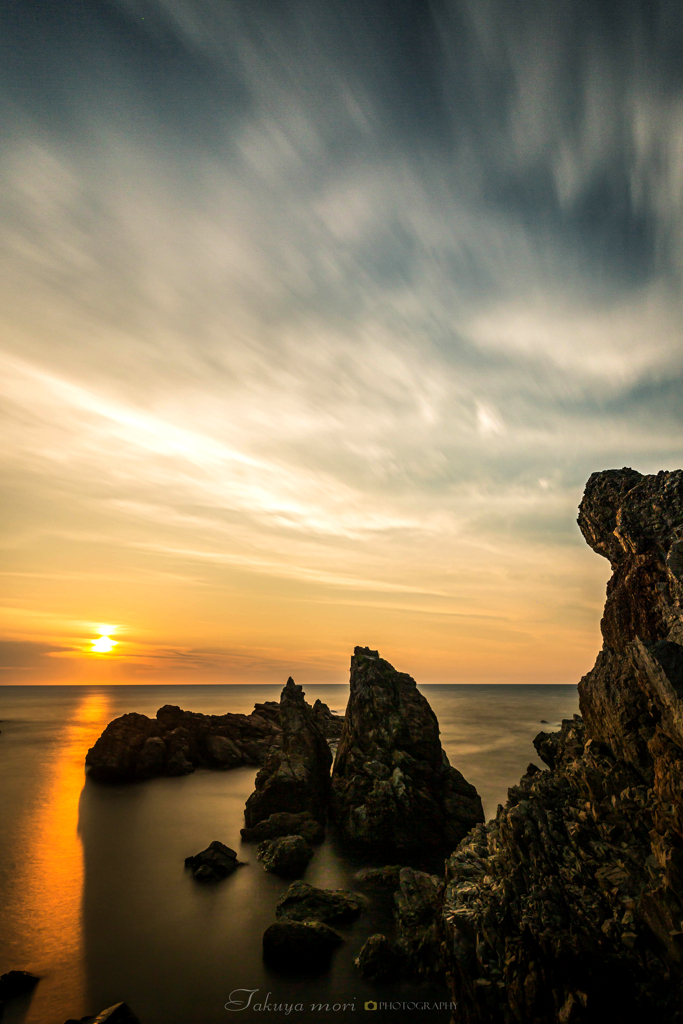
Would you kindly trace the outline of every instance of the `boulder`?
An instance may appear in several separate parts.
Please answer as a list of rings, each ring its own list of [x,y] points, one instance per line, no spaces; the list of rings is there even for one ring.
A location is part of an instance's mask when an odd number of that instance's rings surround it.
[[[405,954],[401,946],[396,942],[389,939],[383,934],[377,933],[369,937],[361,949],[358,956],[354,961],[354,965],[362,977],[374,982],[383,983],[404,979],[408,970]]]
[[[23,995],[32,990],[38,983],[40,979],[36,976],[29,972],[21,970],[12,970],[0,976],[0,1000],[4,1002],[14,997]]]
[[[276,922],[267,929],[263,936],[263,946],[264,958],[270,966],[292,972],[303,974],[324,971],[329,967],[331,957],[335,948],[344,941],[335,931],[319,921],[304,921],[285,920]]]
[[[311,707],[306,703],[302,688],[289,678],[281,694],[280,703],[279,722],[282,732],[280,745],[272,750],[255,780],[255,790],[246,802],[245,821],[247,828],[251,828],[277,812],[296,814],[307,811],[318,821],[324,821],[329,797],[331,754],[326,740],[314,718]]]
[[[257,847],[257,857],[263,864],[265,870],[285,877],[291,877],[303,874],[314,852],[301,836],[295,835],[289,835],[281,838],[265,840]]]
[[[336,890],[320,889],[302,881],[293,882],[278,901],[276,907],[276,917],[299,921],[344,922],[352,920],[359,915],[368,902],[362,895],[344,890]]]
[[[610,561],[612,572],[601,626],[604,642],[593,669],[578,683],[581,715],[563,722],[559,733],[541,733],[534,742],[549,771],[527,771],[492,821],[476,828],[447,860],[445,893],[440,914],[444,938],[444,960],[461,1024],[575,1022],[650,1020],[670,1024],[679,1019],[683,969],[683,713],[681,669],[683,665],[683,471],[663,472],[648,477],[626,468],[591,475],[579,511],[579,526],[590,547]]]
[[[483,817],[481,801],[476,791],[450,763],[441,746],[436,716],[410,676],[398,672],[375,651],[357,647],[351,661],[350,696],[333,772],[333,812],[341,835],[352,844],[372,848],[373,852],[392,851],[449,852]]]
[[[190,856],[185,859],[185,866],[192,870],[194,878],[203,882],[218,882],[234,872],[240,864],[236,852],[219,841],[212,841],[207,849],[194,856]]]
[[[308,843],[314,844],[322,842],[325,836],[324,826],[313,818],[312,814],[308,810],[297,814],[293,814],[286,812],[277,812],[264,819],[251,828],[241,828],[242,838],[246,841],[261,841],[289,835],[299,835]]]

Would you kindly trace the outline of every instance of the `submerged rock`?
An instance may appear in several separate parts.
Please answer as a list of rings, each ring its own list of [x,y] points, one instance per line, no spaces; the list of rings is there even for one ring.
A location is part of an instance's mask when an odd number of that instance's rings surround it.
[[[345,890],[331,890],[317,888],[303,881],[295,881],[279,899],[276,906],[276,917],[300,921],[341,922],[353,920],[367,904],[365,897]]]
[[[479,826],[447,861],[447,884],[442,913],[447,968],[461,1024],[612,1021],[621,1024],[637,1019],[669,1024],[679,1020],[683,961],[683,713],[680,667],[683,663],[683,471],[645,476],[626,468],[594,474],[587,483],[578,523],[591,548],[610,560],[613,569],[602,624],[604,644],[594,667],[579,683],[581,717],[563,722],[558,734],[540,733],[534,745],[550,770],[525,774],[493,821]]]
[[[303,873],[314,853],[312,849],[301,836],[291,835],[262,842],[257,849],[257,858],[262,861],[265,870],[283,876],[295,876]]]
[[[331,928],[317,920],[305,921],[285,920],[276,922],[267,929],[263,936],[263,947],[264,957],[271,966],[298,973],[318,972],[328,968],[333,951],[344,940]]]
[[[300,835],[306,842],[315,844],[322,842],[325,836],[325,830],[323,825],[314,819],[312,814],[308,810],[297,814],[293,814],[286,812],[277,812],[264,819],[251,828],[241,828],[242,838],[246,841],[261,841],[289,835]]]
[[[481,801],[476,791],[450,763],[441,746],[436,716],[410,676],[398,672],[375,651],[357,646],[351,662],[350,696],[333,772],[333,810],[338,827],[346,840],[375,850],[450,851],[483,817]]]
[[[185,866],[192,870],[194,878],[203,882],[218,882],[234,872],[240,864],[236,852],[219,841],[212,841],[207,849],[194,856],[190,856],[185,859]]]
[[[324,821],[328,804],[332,756],[327,742],[316,721],[311,708],[305,701],[303,690],[290,678],[283,689],[280,700],[279,722],[281,731],[281,743],[272,749],[263,767],[255,778],[255,790],[247,801],[245,809],[245,824],[249,829],[280,811],[295,814],[307,811],[318,821]]]

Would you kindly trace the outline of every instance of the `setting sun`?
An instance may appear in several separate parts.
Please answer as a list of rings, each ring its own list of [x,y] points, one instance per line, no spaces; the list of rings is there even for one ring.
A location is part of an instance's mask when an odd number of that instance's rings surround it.
[[[109,636],[104,635],[92,642],[92,653],[109,653],[117,645],[117,641],[112,640]]]

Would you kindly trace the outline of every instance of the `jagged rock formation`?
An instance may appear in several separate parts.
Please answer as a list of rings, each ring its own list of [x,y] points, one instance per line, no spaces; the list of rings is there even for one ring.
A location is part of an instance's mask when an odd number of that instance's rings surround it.
[[[318,718],[304,699],[304,691],[290,677],[281,694],[278,720],[281,731],[280,745],[272,748],[262,769],[257,773],[254,791],[247,801],[245,809],[245,824],[249,829],[276,813],[285,812],[296,814],[308,810],[317,821],[324,822],[328,804],[332,757],[329,746],[318,723]]]
[[[477,828],[449,859],[442,916],[446,965],[462,1024],[531,1024],[647,1020],[665,1024],[682,1019],[680,989],[683,972],[683,635],[680,600],[683,593],[683,471],[646,476],[626,469],[591,475],[580,509],[579,526],[590,547],[609,559],[613,568],[602,625],[604,645],[593,669],[579,682],[581,717],[564,723],[558,735],[540,734],[534,743],[550,771],[528,771],[494,820]]]
[[[436,716],[410,676],[398,672],[374,650],[356,647],[351,663],[350,696],[333,772],[333,812],[341,834],[352,843],[371,848],[375,851],[436,850],[451,851],[472,827],[483,820],[481,801],[476,791],[449,762],[441,746]]]
[[[86,761],[91,779],[107,782],[130,782],[162,775],[173,776],[188,774],[198,768],[228,769],[242,765],[263,765],[269,752],[281,743],[282,732],[280,721],[282,705],[274,700],[255,705],[252,714],[206,715],[185,711],[175,706],[166,705],[159,710],[155,719],[136,713],[129,713],[111,722],[87,754]],[[338,737],[340,716],[335,715],[319,700],[311,710],[320,733],[331,739]]]

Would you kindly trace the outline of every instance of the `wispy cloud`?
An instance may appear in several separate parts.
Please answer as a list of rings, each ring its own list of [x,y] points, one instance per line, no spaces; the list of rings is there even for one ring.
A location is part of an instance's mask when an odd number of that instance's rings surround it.
[[[173,650],[222,647],[221,629],[257,649],[260,632],[273,632],[277,658],[295,657],[313,620],[335,656],[367,627],[372,644],[406,645],[401,599],[435,623],[434,601],[445,615],[504,616],[514,602],[547,642],[542,663],[561,675],[548,651],[571,628],[578,672],[594,645],[604,571],[583,548],[573,521],[584,481],[594,469],[628,463],[646,472],[680,465],[680,383],[683,378],[682,258],[683,86],[676,58],[676,5],[610,5],[460,0],[402,5],[380,2],[243,4],[237,0],[94,0],[78,19],[69,5],[36,7],[31,23],[30,74],[15,63],[30,14],[17,4],[4,14],[0,91],[8,139],[0,158],[0,271],[3,464],[9,495],[3,541],[15,592],[7,628],[23,642],[46,609],[41,643],[79,635],[75,621],[118,621]],[[430,671],[476,673],[475,641],[445,625],[426,628],[416,610],[416,640]],[[535,643],[510,636],[508,658],[530,665]]]

